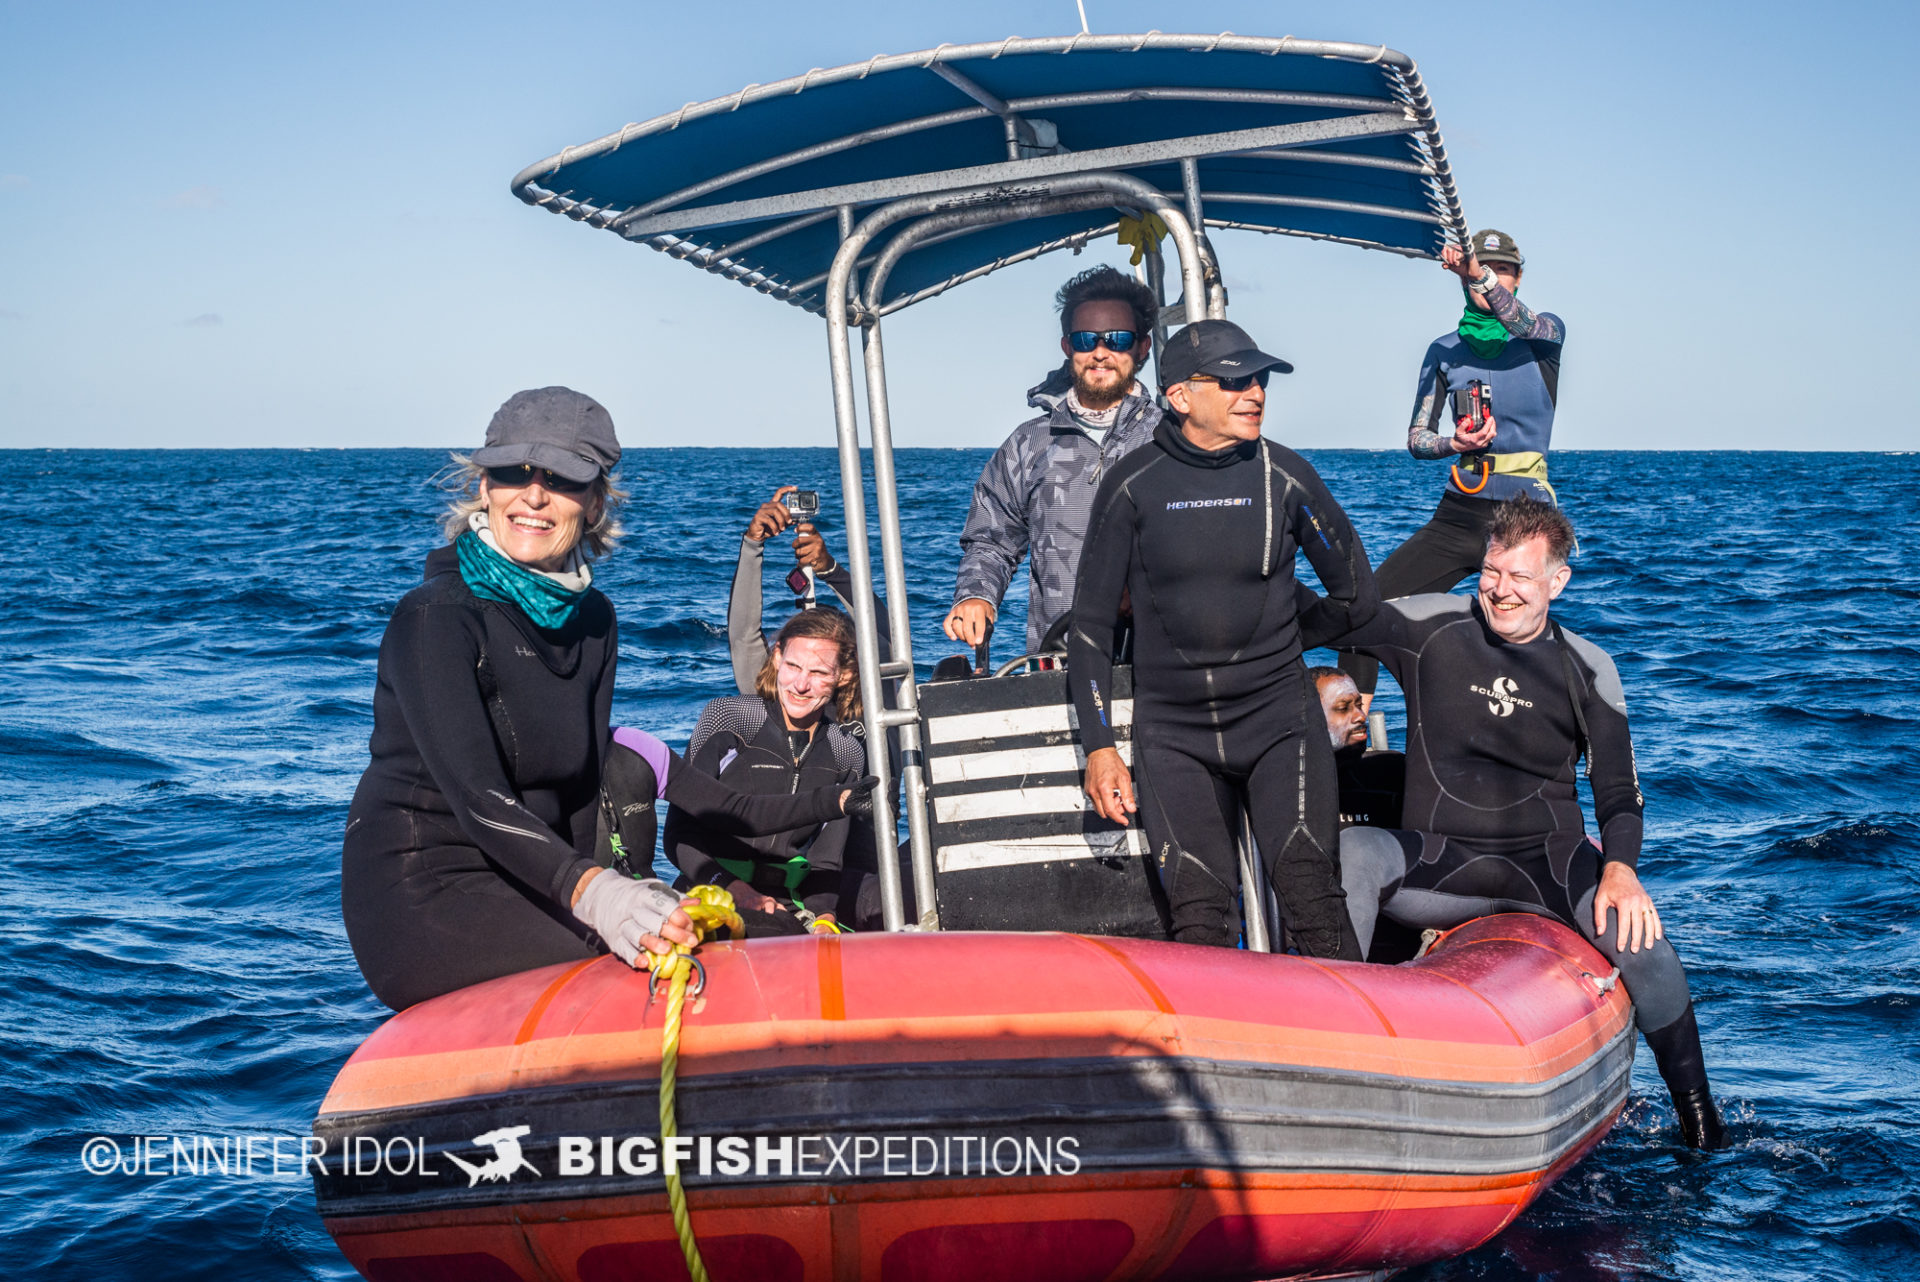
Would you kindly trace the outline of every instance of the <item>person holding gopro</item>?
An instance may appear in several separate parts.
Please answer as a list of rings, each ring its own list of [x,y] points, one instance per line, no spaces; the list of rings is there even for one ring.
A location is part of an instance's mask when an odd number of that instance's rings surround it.
[[[1155,428],[1152,443],[1108,469],[1094,498],[1068,640],[1069,682],[1086,751],[1085,790],[1095,813],[1123,827],[1139,811],[1175,941],[1230,946],[1239,933],[1236,917],[1238,812],[1243,804],[1292,938],[1307,956],[1361,960],[1336,868],[1338,809],[1333,753],[1318,698],[1302,661],[1302,623],[1322,636],[1338,636],[1371,618],[1380,603],[1361,541],[1311,465],[1293,451],[1262,437],[1268,376],[1293,366],[1260,350],[1242,328],[1223,320],[1202,320],[1172,336],[1160,358],[1159,375],[1172,415]],[[1119,754],[1108,718],[1114,633],[1123,593],[1130,594],[1134,629],[1133,738],[1139,785]],[[1304,552],[1328,594],[1296,602],[1295,554]]]
[[[813,520],[821,510],[818,492],[783,484],[754,513],[743,536],[729,599],[728,622],[729,650],[736,687],[741,696],[754,696],[758,679],[770,652],[769,640],[763,628],[763,603],[764,546],[767,540],[792,529],[796,566],[785,577],[798,605],[815,601],[815,583],[825,583],[849,610],[853,588],[850,573],[834,559]],[[890,647],[889,620],[882,600],[874,594],[874,610],[880,646],[884,652]]]
[[[688,761],[749,794],[789,794],[864,775],[867,757],[852,625],[845,614],[814,602],[814,582],[824,582],[845,603],[854,591],[850,574],[833,559],[811,518],[820,512],[819,493],[783,484],[755,511],[743,536],[729,601],[729,653],[738,694],[709,701],[686,748]],[[665,851],[687,885],[718,884],[730,889],[752,935],[828,932],[878,922],[877,843],[870,819],[838,820],[758,838],[726,832],[678,808],[669,810],[664,833]],[[801,607],[771,638],[762,628],[764,544],[791,529],[796,566],[786,580]],[[874,606],[882,647],[889,645],[885,607],[876,595]]]
[[[1449,461],[1448,484],[1431,519],[1381,563],[1376,575],[1383,598],[1447,592],[1478,571],[1492,511],[1498,502],[1522,494],[1539,501],[1558,502],[1546,476],[1565,327],[1555,314],[1533,311],[1518,299],[1525,259],[1510,236],[1492,228],[1475,233],[1464,248],[1451,244],[1442,249],[1442,265],[1460,278],[1466,305],[1456,328],[1430,344],[1421,367],[1407,445],[1413,458]],[[1353,677],[1369,711],[1379,663],[1363,655],[1343,655],[1338,665]],[[1454,427],[1451,436],[1439,433],[1443,419]]]
[[[1107,470],[1150,440],[1162,414],[1150,393],[1136,378],[1148,359],[1158,302],[1150,288],[1110,266],[1101,265],[1069,279],[1057,294],[1065,364],[1028,393],[1029,404],[1042,412],[1018,426],[981,471],[961,539],[962,553],[951,611],[943,623],[947,637],[979,648],[987,639],[1023,555],[1031,558],[1025,653],[1037,653],[1073,604],[1078,564],[1096,489]]]

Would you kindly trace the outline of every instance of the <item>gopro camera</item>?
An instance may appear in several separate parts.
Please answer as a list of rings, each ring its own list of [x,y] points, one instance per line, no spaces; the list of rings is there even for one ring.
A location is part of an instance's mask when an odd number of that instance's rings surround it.
[[[1492,409],[1490,388],[1484,381],[1473,380],[1465,387],[1452,392],[1452,412],[1456,426],[1464,419],[1468,424],[1468,430],[1476,431],[1484,427],[1492,415]]]
[[[796,519],[810,519],[816,517],[820,510],[820,498],[818,490],[795,490],[785,498],[784,504]]]

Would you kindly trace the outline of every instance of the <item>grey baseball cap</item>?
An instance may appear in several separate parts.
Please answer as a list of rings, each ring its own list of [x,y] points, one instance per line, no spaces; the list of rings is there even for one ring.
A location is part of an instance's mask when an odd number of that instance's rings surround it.
[[[1244,376],[1268,369],[1290,374],[1294,367],[1284,359],[1262,352],[1245,331],[1233,323],[1223,320],[1208,319],[1194,322],[1169,337],[1159,357],[1158,377],[1163,390],[1198,373],[1230,377]]]
[[[608,410],[591,398],[567,387],[554,386],[517,392],[497,410],[488,427],[484,446],[470,457],[475,465],[485,468],[532,464],[578,483],[590,482],[616,467],[622,454]]]

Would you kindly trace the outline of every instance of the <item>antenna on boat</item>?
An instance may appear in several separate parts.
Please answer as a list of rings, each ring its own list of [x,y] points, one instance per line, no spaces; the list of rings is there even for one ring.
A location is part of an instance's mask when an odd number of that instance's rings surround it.
[[[1081,24],[1082,34],[1090,34],[1084,0],[1076,0],[1076,4]]]

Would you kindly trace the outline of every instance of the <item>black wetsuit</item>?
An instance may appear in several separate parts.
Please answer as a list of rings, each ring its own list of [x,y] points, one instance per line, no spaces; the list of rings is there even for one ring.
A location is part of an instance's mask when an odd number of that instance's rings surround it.
[[[1172,422],[1162,422],[1152,442],[1111,467],[1096,496],[1080,570],[1068,650],[1070,683],[1087,752],[1115,746],[1106,715],[1115,624],[1123,590],[1130,591],[1135,638],[1133,735],[1138,801],[1176,940],[1230,945],[1235,938],[1237,808],[1244,803],[1291,936],[1308,955],[1359,958],[1336,875],[1337,803],[1333,756],[1316,692],[1301,663],[1301,622],[1338,634],[1378,609],[1372,576],[1358,537],[1312,467],[1291,450],[1262,440],[1210,453],[1194,448]],[[1329,591],[1302,612],[1296,606],[1293,562],[1303,550]]]
[[[462,580],[451,547],[428,555],[425,582],[400,600],[381,643],[370,748],[372,759],[352,800],[343,847],[342,914],[356,959],[376,996],[395,1010],[488,979],[606,951],[569,909],[580,876],[594,869],[602,764],[606,757],[617,648],[614,610],[603,594],[590,589],[572,620],[558,630],[540,630],[517,607],[476,597]],[[749,799],[691,769],[670,768],[665,786],[668,799],[767,828],[821,821],[840,812],[837,793]]]
[[[1335,750],[1341,829],[1362,825],[1395,830],[1400,827],[1406,776],[1405,754],[1389,751],[1370,751],[1363,744]]]
[[[866,863],[871,864],[871,824],[840,817],[821,826],[746,839],[703,822],[677,806],[668,810],[664,836],[667,857],[685,874],[688,884],[721,884],[738,877],[756,890],[786,902],[797,901],[814,914],[831,913],[850,925],[855,920],[860,871],[848,876],[849,846],[857,826],[864,831]],[[689,763],[748,794],[773,795],[852,784],[865,773],[866,754],[858,723],[848,727],[825,715],[810,738],[803,732],[788,732],[775,701],[737,696],[712,700],[703,712],[688,746]],[[843,904],[843,889],[853,892]]]
[[[1411,927],[1447,927],[1490,912],[1524,911],[1553,916],[1582,933],[1618,966],[1636,1005],[1636,1018],[1671,1089],[1684,1090],[1707,1081],[1683,967],[1665,939],[1634,954],[1616,949],[1617,921],[1612,913],[1603,935],[1593,931],[1592,900],[1605,861],[1635,867],[1642,847],[1643,811],[1620,678],[1610,657],[1590,642],[1555,627],[1525,645],[1505,642],[1486,626],[1473,597],[1429,595],[1388,601],[1373,621],[1348,640],[1385,663],[1404,690],[1408,707],[1407,780],[1400,831],[1353,828],[1343,834],[1343,873],[1357,932],[1364,944],[1380,911]],[[1576,786],[1576,765],[1585,741],[1601,845],[1587,838]]]

